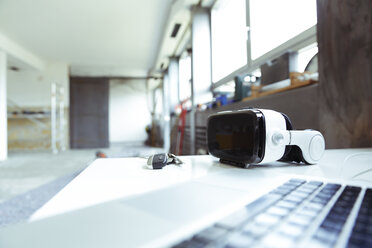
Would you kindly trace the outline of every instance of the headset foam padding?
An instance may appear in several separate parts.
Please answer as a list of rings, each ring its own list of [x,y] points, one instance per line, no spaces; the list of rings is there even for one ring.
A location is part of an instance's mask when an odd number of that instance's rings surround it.
[[[288,162],[298,162],[296,163],[304,162],[306,163],[303,157],[301,149],[298,146],[294,145],[287,145],[283,156],[279,161]],[[285,119],[286,123],[286,129],[288,130],[292,130],[294,129],[292,124],[289,118],[286,114],[282,113],[281,113]]]

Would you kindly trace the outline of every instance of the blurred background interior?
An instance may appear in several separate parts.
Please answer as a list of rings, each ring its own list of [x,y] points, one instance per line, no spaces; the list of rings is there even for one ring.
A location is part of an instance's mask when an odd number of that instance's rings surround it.
[[[219,111],[251,107],[268,108],[283,112],[290,116],[296,129],[318,129],[324,134],[327,148],[372,147],[372,97],[372,64],[371,1],[305,0],[151,0],[108,0],[104,1],[76,0],[53,1],[43,0],[1,0],[0,5],[0,203],[59,178],[70,175],[68,181],[97,157],[144,157],[163,151],[181,155],[207,154],[206,143],[206,122],[208,115]]]

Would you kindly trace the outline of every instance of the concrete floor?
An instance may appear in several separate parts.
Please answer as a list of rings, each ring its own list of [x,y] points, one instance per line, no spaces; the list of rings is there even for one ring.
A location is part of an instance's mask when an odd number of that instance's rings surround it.
[[[76,172],[85,168],[95,159],[95,155],[98,150],[104,152],[110,157],[137,157],[135,156],[145,157],[155,153],[162,152],[162,148],[155,148],[147,147],[137,143],[128,143],[124,144],[113,144],[107,149],[90,149],[68,150],[53,155],[50,151],[24,151],[10,152],[7,161],[0,161],[0,203],[20,194],[24,193],[63,176]]]

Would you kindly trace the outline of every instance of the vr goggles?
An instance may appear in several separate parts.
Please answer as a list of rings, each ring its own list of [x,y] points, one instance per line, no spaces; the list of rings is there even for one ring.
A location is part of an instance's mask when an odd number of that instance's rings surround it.
[[[276,161],[278,160],[282,161],[312,164],[317,163],[321,158],[325,149],[325,142],[321,133],[314,130],[293,130],[290,119],[285,114],[271,110],[250,108],[236,111],[226,111],[217,113],[209,116],[207,127],[207,143],[209,152],[214,156],[220,158],[221,162],[235,165],[247,168],[251,164],[258,164]]]

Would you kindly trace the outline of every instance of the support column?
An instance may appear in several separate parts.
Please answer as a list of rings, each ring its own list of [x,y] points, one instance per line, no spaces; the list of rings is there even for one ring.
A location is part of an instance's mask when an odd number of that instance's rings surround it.
[[[194,95],[195,104],[198,104],[208,102],[212,100],[211,86],[212,82],[211,75],[211,34],[210,17],[210,13],[209,9],[197,7],[193,8],[192,27],[192,76],[193,82],[192,91]]]
[[[372,104],[372,34],[372,0],[362,0],[358,1],[350,0],[339,1],[335,0],[317,0],[317,13],[318,17],[317,30],[319,73],[319,101],[319,110],[320,130],[324,135],[327,148],[349,148],[372,147],[372,132],[371,128],[372,118],[371,108]]]
[[[8,149],[7,128],[7,76],[6,78],[7,66],[6,53],[0,50],[0,162],[1,160],[5,160],[7,159]]]
[[[169,63],[168,69],[169,81],[169,102],[170,112],[174,112],[175,106],[180,103],[179,102],[179,89],[178,91],[179,85],[179,67],[178,58],[176,57],[171,57]]]
[[[211,76],[211,35],[210,12],[208,8],[194,7],[193,11],[191,35],[192,35],[192,85],[191,83],[192,91],[191,99],[192,103],[192,110],[190,114],[190,134],[191,154],[195,154],[195,115],[197,104],[209,102],[211,101],[213,96],[211,90],[212,81]]]
[[[163,111],[162,115],[163,119],[163,147],[165,151],[165,152],[169,152],[170,148],[170,98],[169,85],[170,83],[168,71],[164,76],[163,81],[163,89],[162,87],[163,95]]]

